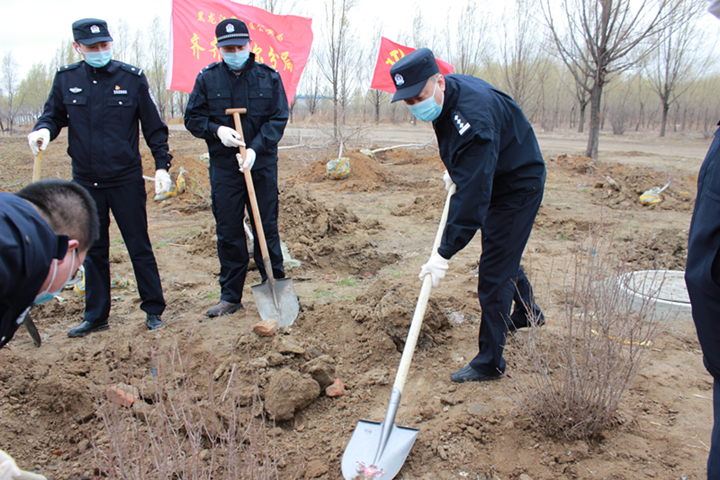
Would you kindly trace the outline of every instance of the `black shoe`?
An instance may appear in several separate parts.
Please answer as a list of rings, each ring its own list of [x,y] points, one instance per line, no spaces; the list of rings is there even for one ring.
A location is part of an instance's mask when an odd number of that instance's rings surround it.
[[[159,329],[163,327],[164,325],[159,315],[153,314],[148,313],[146,317],[147,330],[150,331]]]
[[[217,305],[207,310],[206,315],[210,317],[216,317],[231,314],[235,312],[244,308],[241,303],[232,303],[221,300]]]
[[[103,323],[92,323],[88,321],[84,321],[78,326],[68,331],[67,335],[70,337],[83,337],[93,332],[98,331],[105,330],[110,327],[106,319]]]
[[[451,380],[456,383],[473,382],[479,382],[499,379],[503,376],[502,374],[495,376],[490,376],[483,374],[479,372],[473,368],[468,364],[458,371],[451,375]]]
[[[532,326],[540,327],[545,325],[545,319],[543,314],[539,311],[539,316],[536,314],[533,319],[534,320],[529,320],[528,316],[524,314],[519,314],[514,312],[506,321],[507,326],[509,332],[515,332],[520,329],[525,328]]]

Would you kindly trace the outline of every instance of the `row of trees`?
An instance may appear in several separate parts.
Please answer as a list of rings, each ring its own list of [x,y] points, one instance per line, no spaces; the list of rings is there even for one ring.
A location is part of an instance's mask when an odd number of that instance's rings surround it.
[[[588,132],[587,156],[597,157],[600,129],[609,128],[617,135],[631,129],[654,129],[663,137],[668,129],[695,129],[709,134],[720,114],[720,104],[716,94],[720,76],[713,68],[715,36],[699,28],[704,14],[702,1],[686,0],[517,0],[507,3],[501,14],[488,14],[487,0],[466,0],[459,10],[449,10],[444,22],[426,19],[420,9],[415,12],[410,30],[395,40],[417,48],[426,47],[455,66],[455,73],[482,77],[513,97],[536,126],[549,131],[562,126]],[[315,18],[316,41],[297,93],[303,97],[293,100],[291,122],[312,118],[333,122],[333,138],[340,144],[357,130],[357,122],[415,121],[403,105],[389,104],[390,94],[368,89],[383,24],[378,21],[371,39],[361,37],[354,19],[358,0],[325,0],[323,13]],[[62,43],[50,64],[35,63],[23,80],[17,77],[17,66],[10,51],[5,53],[0,66],[0,128],[5,130],[34,121],[41,112],[57,66],[80,60],[70,41]],[[158,17],[147,31],[134,30],[124,21],[114,26],[113,58],[145,68],[157,106],[163,116],[181,116],[187,101],[187,94],[165,91],[168,47],[167,33]],[[297,4],[263,0],[256,6],[281,14],[294,13]]]

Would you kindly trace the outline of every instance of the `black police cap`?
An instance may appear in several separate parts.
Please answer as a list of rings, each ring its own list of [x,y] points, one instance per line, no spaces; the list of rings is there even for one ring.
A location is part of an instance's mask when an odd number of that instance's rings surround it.
[[[217,47],[230,46],[230,45],[243,46],[247,44],[250,38],[247,26],[244,22],[238,19],[225,19],[218,24],[215,30],[217,41]]]
[[[73,37],[75,41],[84,45],[90,45],[101,42],[110,42],[114,40],[110,35],[108,30],[107,23],[103,20],[91,18],[85,18],[72,23]]]
[[[397,90],[392,99],[392,102],[408,99],[414,97],[420,93],[426,84],[428,79],[440,71],[434,56],[431,50],[427,48],[421,48],[407,55],[394,64],[389,71]]]

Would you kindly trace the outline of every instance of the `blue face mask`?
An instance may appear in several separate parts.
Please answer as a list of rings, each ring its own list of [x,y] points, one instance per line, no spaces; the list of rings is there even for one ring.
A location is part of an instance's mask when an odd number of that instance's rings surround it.
[[[438,105],[434,98],[437,87],[437,80],[435,86],[432,96],[424,100],[413,105],[408,105],[410,112],[418,119],[424,121],[433,121],[438,117],[442,110],[442,104]]]
[[[112,58],[112,48],[107,50],[98,52],[83,52],[85,55],[85,61],[91,66],[96,68],[100,68],[105,66],[109,63]]]
[[[48,289],[38,294],[33,302],[33,306],[41,304],[49,301],[57,295],[62,291],[66,284],[71,281],[73,275],[75,260],[75,255],[76,251],[73,249],[73,258],[70,271],[68,278],[64,283],[58,290],[54,292],[50,292],[49,290],[53,283],[55,279],[57,272],[57,265],[58,261],[55,259],[55,268],[50,282],[48,286]]]
[[[227,53],[223,52],[222,55],[225,62],[232,70],[237,71],[241,70],[247,62],[250,53],[249,49],[231,53]]]

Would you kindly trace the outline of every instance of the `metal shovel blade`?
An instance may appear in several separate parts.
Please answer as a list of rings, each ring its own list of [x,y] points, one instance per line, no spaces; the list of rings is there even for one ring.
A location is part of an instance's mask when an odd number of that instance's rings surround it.
[[[299,312],[299,302],[291,279],[285,278],[283,279],[274,279],[275,293],[267,281],[257,285],[251,286],[257,308],[262,320],[273,319],[277,320],[280,326],[288,326],[293,324],[297,317]]]
[[[373,463],[381,443],[383,423],[366,420],[361,420],[356,427],[343,455],[341,466],[343,476],[346,480],[355,479],[376,479],[388,480],[394,478],[401,469],[408,454],[411,449],[418,434],[418,429],[407,427],[401,427],[393,424],[386,445],[376,465]]]

